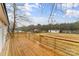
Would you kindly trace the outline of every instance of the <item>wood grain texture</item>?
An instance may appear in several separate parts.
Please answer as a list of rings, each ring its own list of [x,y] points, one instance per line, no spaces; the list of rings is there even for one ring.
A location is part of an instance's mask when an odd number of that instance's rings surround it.
[[[46,34],[42,33],[18,33],[18,32],[13,35],[15,35],[14,38],[9,38],[8,42],[9,44],[9,49],[7,53],[7,55],[12,56],[79,56],[79,35],[75,34],[55,34],[51,33],[53,34],[45,33]]]
[[[38,44],[39,43],[35,43],[34,41],[27,39],[27,34],[25,33],[15,33],[15,37],[11,39],[10,40],[10,45],[8,53],[9,56],[53,56],[55,54],[53,52],[47,49],[46,49]]]
[[[37,33],[39,34],[35,33],[37,34],[30,34],[30,36],[33,41],[37,41],[41,43],[39,44],[45,45],[49,47],[53,50],[54,50],[54,55],[57,56],[61,55],[62,56],[79,56],[79,34],[72,34],[58,33]]]

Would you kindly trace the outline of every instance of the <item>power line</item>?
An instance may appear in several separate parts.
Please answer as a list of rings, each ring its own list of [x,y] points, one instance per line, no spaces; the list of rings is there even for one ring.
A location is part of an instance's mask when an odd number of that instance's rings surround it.
[[[52,23],[53,21],[52,16],[54,16],[54,12],[56,4],[55,3],[53,7],[53,4],[52,7],[51,12],[48,19],[48,24],[50,21],[50,31],[51,33]]]
[[[54,12],[56,5],[55,3],[53,7],[53,4],[52,7],[51,12],[48,19],[48,23],[51,22],[53,22],[52,18],[50,17],[54,16]]]

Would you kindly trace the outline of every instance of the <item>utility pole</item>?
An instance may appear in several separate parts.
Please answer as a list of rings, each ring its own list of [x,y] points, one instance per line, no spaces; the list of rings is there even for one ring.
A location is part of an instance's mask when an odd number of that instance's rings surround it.
[[[50,25],[50,33],[52,29],[52,23],[54,20],[53,21],[54,17],[54,12],[56,5],[55,3],[53,7],[53,4],[52,7],[51,12],[49,16],[48,22]]]

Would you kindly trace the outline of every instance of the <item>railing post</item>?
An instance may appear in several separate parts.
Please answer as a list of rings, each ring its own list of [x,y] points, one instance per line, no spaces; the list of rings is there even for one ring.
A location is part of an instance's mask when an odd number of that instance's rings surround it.
[[[39,41],[41,44],[41,35],[39,35]]]
[[[27,33],[27,39],[30,40],[30,33]]]
[[[56,39],[54,39],[54,56],[56,56]]]
[[[30,39],[30,32],[28,38],[29,36],[29,41]]]

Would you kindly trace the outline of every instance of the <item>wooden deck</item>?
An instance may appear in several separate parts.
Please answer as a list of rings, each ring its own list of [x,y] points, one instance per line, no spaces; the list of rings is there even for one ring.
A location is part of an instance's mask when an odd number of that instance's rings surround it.
[[[5,45],[6,48],[3,50],[5,52],[2,52],[2,55],[17,56],[79,56],[79,39],[78,38],[79,36],[76,37],[76,34],[72,35],[73,37],[73,38],[66,35],[68,37],[57,35],[59,34],[55,35],[56,34],[53,35],[52,33],[52,36],[47,34],[48,35],[44,34],[30,33],[15,33],[14,36],[15,34],[14,38],[13,38],[8,37],[10,38],[8,39],[6,44]]]
[[[6,55],[13,56],[53,56],[54,54],[54,52],[50,50],[45,48],[46,47],[41,46],[40,44],[28,39],[27,40],[27,35],[23,33],[19,34],[18,32],[16,35],[15,33],[15,38],[10,40],[9,44],[10,42],[9,47],[8,54]]]

